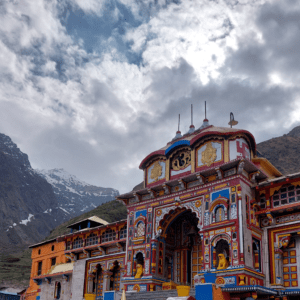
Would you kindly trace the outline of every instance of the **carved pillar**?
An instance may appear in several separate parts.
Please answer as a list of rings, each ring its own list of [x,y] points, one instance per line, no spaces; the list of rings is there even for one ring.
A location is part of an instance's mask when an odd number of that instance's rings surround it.
[[[133,272],[132,276],[135,276],[136,272],[136,257],[133,257]]]
[[[93,282],[95,278],[95,275],[94,274],[90,274],[89,272],[88,276],[88,280],[87,291],[88,294],[92,294],[93,292]]]
[[[152,256],[151,269],[151,273],[154,274],[156,273],[156,255],[157,241],[153,240],[152,243]]]
[[[105,271],[103,271],[103,291],[109,291],[110,289],[110,281],[111,277],[113,274],[114,273],[108,270]]]
[[[217,248],[213,247],[213,267],[214,269],[217,268],[217,260],[216,249]]]
[[[283,252],[281,249],[277,248],[274,249],[275,261],[275,280],[276,284],[283,285]]]
[[[254,267],[257,271],[260,267],[259,260],[259,252],[258,250],[254,250]]]

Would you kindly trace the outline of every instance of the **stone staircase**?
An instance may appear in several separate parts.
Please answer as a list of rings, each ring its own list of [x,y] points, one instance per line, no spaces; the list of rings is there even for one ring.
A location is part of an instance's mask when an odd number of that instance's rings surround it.
[[[165,300],[169,297],[178,297],[177,294],[177,290],[160,290],[162,291],[144,292],[126,292],[126,300]],[[191,288],[190,292],[190,296],[196,297],[195,296],[195,289],[193,288]]]

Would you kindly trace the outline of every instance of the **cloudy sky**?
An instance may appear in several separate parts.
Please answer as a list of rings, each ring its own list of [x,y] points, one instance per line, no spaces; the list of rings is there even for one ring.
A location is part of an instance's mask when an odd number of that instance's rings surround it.
[[[147,154],[163,146],[175,136],[178,114],[181,113],[181,131],[186,132],[190,124],[190,104],[194,104],[194,122],[197,129],[204,118],[204,103],[206,99],[209,122],[216,126],[228,126],[229,115],[232,111],[239,122],[238,127],[252,132],[258,142],[286,133],[300,123],[300,1],[293,0],[116,0],[0,0],[0,132],[10,136],[23,152],[27,153],[33,167],[41,169],[63,168],[86,182],[100,186],[117,188],[122,193],[129,191],[135,185],[142,181],[143,173],[138,168],[140,162]]]

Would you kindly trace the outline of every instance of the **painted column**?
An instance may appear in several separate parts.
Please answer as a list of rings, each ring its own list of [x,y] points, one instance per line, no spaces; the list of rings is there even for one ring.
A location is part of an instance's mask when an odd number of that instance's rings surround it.
[[[156,273],[156,254],[157,242],[158,241],[154,240],[152,242],[152,249],[151,253],[152,257],[151,270],[151,272],[154,276]]]
[[[105,271],[103,271],[103,292],[105,291],[109,291],[110,289],[110,279],[113,274],[114,273],[108,270]]]
[[[240,262],[241,260],[244,265],[244,251],[243,234],[243,224],[242,207],[242,199],[240,195],[238,197],[238,202],[239,220],[239,237],[240,255]]]
[[[283,285],[283,252],[281,249],[277,248],[275,248],[275,274],[276,272],[275,276],[276,284],[281,285]]]
[[[217,248],[213,247],[213,268],[217,268],[217,262],[216,249]]]
[[[133,260],[133,271],[132,276],[135,276],[136,272],[136,257],[134,257]]]
[[[254,268],[257,270],[259,270],[260,265],[259,262],[259,252],[258,250],[254,250]]]
[[[87,292],[88,294],[92,294],[93,292],[93,282],[95,278],[95,275],[93,274],[88,274],[88,279]]]

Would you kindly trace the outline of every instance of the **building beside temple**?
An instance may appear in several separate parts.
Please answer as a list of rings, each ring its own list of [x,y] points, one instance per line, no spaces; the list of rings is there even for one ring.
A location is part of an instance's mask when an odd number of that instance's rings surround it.
[[[117,197],[127,206],[128,219],[109,224],[100,218],[94,217],[81,221],[70,226],[70,234],[58,237],[54,240],[32,246],[33,259],[31,281],[27,299],[105,299],[119,299],[122,288],[127,290],[127,298],[131,299],[134,292],[139,293],[141,299],[148,299],[145,293],[160,291],[162,296],[179,284],[195,286],[196,300],[205,294],[208,299],[300,299],[299,275],[300,269],[300,173],[283,176],[269,161],[259,155],[253,135],[245,130],[210,126],[207,119],[197,131],[191,124],[189,132],[183,135],[178,131],[174,139],[164,147],[146,156],[139,166],[144,172],[144,186]],[[42,250],[48,246],[47,255],[43,259]],[[211,284],[212,290],[206,289]]]

